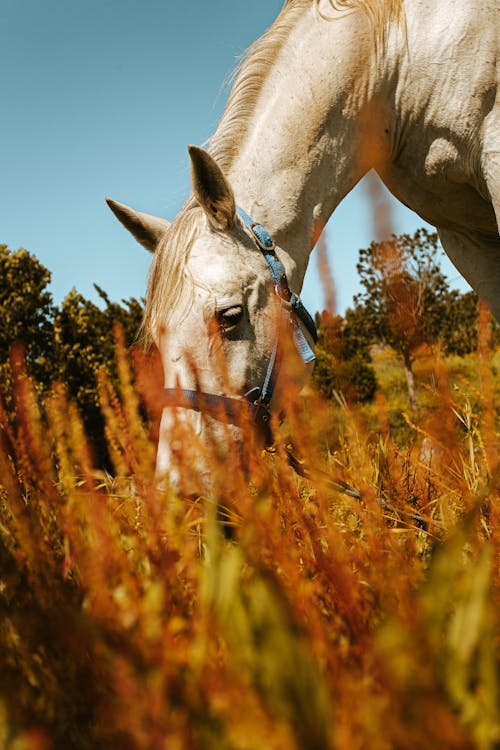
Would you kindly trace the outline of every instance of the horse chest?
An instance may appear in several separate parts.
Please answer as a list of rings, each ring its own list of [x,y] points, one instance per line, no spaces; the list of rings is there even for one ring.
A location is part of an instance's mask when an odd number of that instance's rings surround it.
[[[487,234],[496,232],[496,222],[492,206],[487,196],[481,174],[474,173],[472,156],[466,147],[460,148],[450,139],[442,136],[433,137],[426,145],[410,143],[406,149],[402,149],[399,157],[381,172],[382,179],[394,195],[428,222],[441,227],[471,229]]]

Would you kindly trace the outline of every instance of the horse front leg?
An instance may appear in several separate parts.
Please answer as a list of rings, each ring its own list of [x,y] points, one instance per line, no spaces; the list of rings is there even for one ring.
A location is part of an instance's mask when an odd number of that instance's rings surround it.
[[[499,233],[500,235],[500,93],[498,93],[494,107],[484,121],[483,130],[483,147],[481,163],[484,176],[494,209]]]
[[[494,317],[500,322],[500,238],[486,237],[478,233],[469,231],[464,233],[438,228],[438,233],[443,246],[449,258],[483,301],[487,303]]]

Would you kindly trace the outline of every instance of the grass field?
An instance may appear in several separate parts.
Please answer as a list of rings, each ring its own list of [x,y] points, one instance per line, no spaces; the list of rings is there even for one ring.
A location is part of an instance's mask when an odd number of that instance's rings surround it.
[[[378,352],[374,363],[381,389],[374,404],[350,407],[341,403],[326,404],[313,392],[303,399],[290,390],[290,405],[274,451],[264,453],[249,443],[244,451],[204,450],[212,477],[211,487],[194,493],[197,439],[180,431],[176,437],[187,489],[181,494],[155,486],[154,471],[157,379],[138,356],[137,377],[131,375],[124,352],[118,349],[120,387],[116,393],[103,375],[101,392],[114,475],[96,472],[76,410],[68,403],[61,385],[41,409],[33,386],[17,362],[17,418],[15,426],[2,414],[0,434],[0,748],[7,750],[180,750],[185,748],[251,750],[391,750],[493,750],[500,747],[499,615],[500,489],[500,352],[490,352],[484,340],[477,356],[447,359],[423,351],[415,364],[420,408],[409,413],[402,368],[391,351]],[[301,466],[302,478],[289,466],[289,449]],[[150,411],[151,423],[143,422],[144,407]]]

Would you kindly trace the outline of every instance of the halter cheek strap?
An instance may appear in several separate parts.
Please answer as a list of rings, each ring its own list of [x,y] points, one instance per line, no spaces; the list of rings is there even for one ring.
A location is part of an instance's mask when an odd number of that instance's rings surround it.
[[[276,293],[279,298],[282,310],[271,355],[262,385],[254,387],[241,398],[236,398],[189,389],[164,389],[164,406],[187,408],[207,414],[216,419],[238,425],[249,419],[260,429],[268,446],[273,442],[270,427],[270,404],[280,369],[282,356],[282,349],[280,345],[282,320],[286,316],[292,327],[292,337],[298,353],[305,365],[314,362],[315,355],[305,336],[300,324],[301,322],[316,344],[317,332],[315,323],[298,296],[290,289],[283,264],[277,256],[275,244],[267,229],[262,225],[255,222],[239,207],[237,212],[251,238],[263,254],[270,272]]]
[[[317,342],[317,329],[313,319],[301,301],[299,296],[292,292],[289,286],[284,266],[277,256],[275,243],[265,227],[253,221],[248,214],[238,207],[237,212],[247,229],[262,252],[269,268],[276,292],[280,299],[283,307],[293,313],[293,336],[298,352],[306,365],[315,360],[315,355],[303,333],[298,321],[301,321],[315,343]]]

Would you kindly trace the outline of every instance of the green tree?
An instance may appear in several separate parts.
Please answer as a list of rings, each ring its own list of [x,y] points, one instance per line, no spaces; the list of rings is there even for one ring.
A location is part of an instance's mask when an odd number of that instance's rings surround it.
[[[472,291],[463,294],[455,290],[450,290],[446,298],[446,312],[442,320],[441,338],[444,349],[447,354],[455,354],[461,356],[477,351],[478,343],[478,311],[479,299],[476,293]],[[500,345],[500,324],[492,318],[491,323],[491,343],[493,347]]]
[[[416,409],[416,395],[413,368],[414,352],[421,344],[434,342],[440,337],[446,316],[449,291],[446,279],[439,266],[438,234],[420,228],[413,236],[404,234],[386,242],[378,243],[372,242],[369,248],[360,250],[359,261],[357,266],[364,292],[355,298],[356,305],[362,307],[366,335],[374,341],[384,342],[393,348],[403,358],[411,408]]]
[[[462,356],[477,350],[478,340],[477,324],[478,320],[478,297],[473,291],[463,294],[455,290],[450,290],[446,297],[446,312],[442,322],[441,337],[444,349],[447,354],[455,354]]]
[[[115,379],[115,345],[114,326],[119,323],[123,329],[126,345],[130,347],[135,341],[142,317],[142,305],[135,299],[123,300],[121,304],[111,302],[107,294],[98,286],[94,285],[104,304],[103,309],[73,290],[65,298],[56,314],[54,324],[54,335],[58,374],[58,379],[65,383],[71,396],[78,404],[87,433],[94,446],[98,462],[106,464],[108,459],[104,434],[104,422],[100,407],[97,383],[99,372],[103,367],[107,369],[112,378]]]
[[[135,341],[142,317],[142,304],[135,299],[124,300],[119,304],[111,301],[102,289],[95,287],[103,303],[102,308],[85,298],[74,290],[66,297],[59,307],[55,305],[47,288],[51,278],[50,273],[35,256],[23,249],[13,252],[4,245],[0,245],[0,393],[10,413],[13,414],[10,354],[14,343],[20,343],[24,348],[28,372],[35,380],[41,394],[46,393],[55,380],[63,381],[79,408],[90,439],[95,446],[96,460],[101,465],[108,463],[103,432],[103,419],[100,411],[97,381],[99,370],[104,366],[115,379],[115,347],[114,324],[122,325],[126,344],[130,345]]]
[[[51,295],[47,288],[51,278],[50,272],[42,265],[36,257],[23,248],[15,252],[9,250],[6,245],[0,245],[0,392],[7,404],[11,406],[11,382],[10,355],[13,344],[19,343],[24,347],[28,370],[40,385],[48,385],[52,380],[56,371],[54,348],[53,321],[55,310]]]

